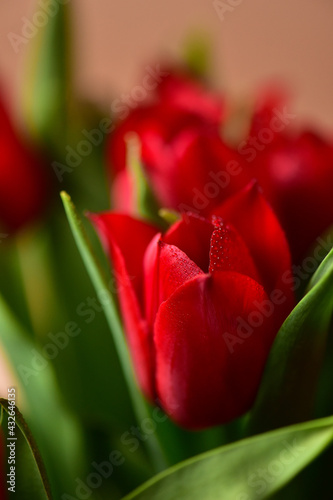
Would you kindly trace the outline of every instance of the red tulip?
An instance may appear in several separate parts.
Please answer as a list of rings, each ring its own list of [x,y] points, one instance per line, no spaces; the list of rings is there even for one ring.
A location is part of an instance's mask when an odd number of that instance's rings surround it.
[[[295,136],[283,134],[276,138],[271,145],[258,154],[253,170],[253,174],[258,180],[263,189],[265,196],[271,203],[285,231],[289,241],[294,261],[299,261],[316,241],[314,240],[333,224],[333,205],[332,201],[333,183],[333,146],[318,135],[309,131],[304,131]]]
[[[117,209],[130,213],[136,212],[131,205],[133,199],[130,176],[126,168],[126,135],[130,132],[135,132],[139,137],[142,148],[142,161],[154,193],[161,206],[172,208],[182,212],[185,208],[205,215],[215,206],[242,187],[251,179],[239,165],[241,156],[224,143],[220,135],[220,127],[223,116],[223,105],[222,100],[213,95],[196,81],[170,73],[159,86],[153,99],[133,110],[124,121],[120,123],[110,138],[108,154],[112,172],[117,174],[113,188],[114,205]]]
[[[220,96],[216,95],[205,87],[200,81],[195,79],[191,76],[184,74],[170,71],[166,77],[161,82],[157,89],[158,97],[160,101],[175,108],[185,111],[204,120],[211,123],[220,124],[224,113],[224,104]]]
[[[254,101],[253,112],[251,119],[249,134],[250,136],[260,138],[263,129],[269,128],[274,135],[280,133],[288,127],[291,118],[288,114],[289,110],[286,104],[289,100],[289,91],[281,86],[272,85],[268,87],[260,89]],[[295,119],[295,114],[291,116]]]
[[[296,116],[291,111],[286,103],[286,93],[275,89],[268,92],[262,92],[256,102],[249,135],[240,148],[241,155],[248,163],[247,168],[250,176],[257,179],[264,191],[264,195],[272,205],[287,236],[291,249],[293,260],[300,261],[315,242],[315,239],[333,224],[333,206],[331,202],[333,186],[333,143],[326,140],[311,130],[303,130],[298,133],[294,132],[293,121]]]
[[[139,384],[150,401],[158,401],[171,418],[186,428],[197,429],[225,423],[247,411],[253,403],[268,354],[276,333],[292,307],[294,299],[289,284],[284,282],[284,273],[290,273],[289,251],[284,235],[274,214],[255,185],[251,185],[217,209],[215,214],[204,219],[188,212],[163,235],[153,226],[124,214],[110,212],[90,216],[112,260],[118,281],[120,304],[130,350]]]
[[[40,157],[31,147],[24,143],[15,130],[8,114],[2,102],[0,102],[0,226],[4,231],[13,232],[33,222],[42,215],[47,203],[50,192],[50,184],[47,169]]]

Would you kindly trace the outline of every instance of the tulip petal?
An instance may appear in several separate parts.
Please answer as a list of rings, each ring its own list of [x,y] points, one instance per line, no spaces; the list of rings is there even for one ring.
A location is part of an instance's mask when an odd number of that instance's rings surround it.
[[[188,428],[198,429],[227,422],[248,410],[254,399],[269,350],[277,329],[274,324],[274,309],[265,315],[259,308],[268,300],[263,287],[250,278],[233,272],[217,272],[212,275],[200,275],[185,283],[161,305],[155,322],[156,376],[157,393],[163,408],[179,424]]]
[[[179,134],[173,144],[176,158],[175,163],[177,168],[173,183],[173,192],[172,207],[181,212],[189,209],[184,207],[190,207],[195,212],[206,217],[213,209],[229,197],[232,196],[245,186],[251,179],[247,169],[242,167],[242,157],[234,150],[222,141],[218,130],[212,130],[207,127],[191,131],[191,134],[187,133],[187,141],[184,140],[185,132]]]
[[[143,256],[150,239],[157,233],[155,228],[141,221],[133,219],[129,216],[112,213],[105,213],[101,214],[89,214],[107,250],[113,263],[121,309],[130,350],[140,387],[149,399],[153,400],[155,395],[154,382],[154,357],[152,335],[148,324],[143,315],[143,286],[142,282],[143,274]],[[133,247],[135,244],[135,252]]]
[[[185,253],[175,246],[165,243],[161,238],[161,234],[157,234],[153,239],[148,247],[144,257],[145,283],[145,303],[146,317],[152,329],[159,306],[164,301],[179,287],[186,282],[199,274],[203,274],[203,272]]]
[[[157,310],[159,306],[158,287],[159,287],[158,282],[159,258],[160,248],[159,243],[161,239],[161,233],[158,233],[151,241],[146,250],[143,261],[144,273],[144,286],[145,308],[145,316],[151,328],[152,328],[155,320]]]
[[[123,256],[127,271],[134,288],[139,298],[141,296],[142,288],[143,267],[142,264],[144,254],[149,243],[158,231],[154,226],[140,220],[135,219],[128,215],[108,212],[97,214],[88,214],[94,225],[100,237],[107,252],[111,255],[112,250],[114,243],[118,246]]]
[[[285,273],[291,269],[291,259],[288,244],[284,233],[275,214],[261,193],[257,183],[253,182],[241,191],[214,210],[214,214],[223,218],[232,224],[241,235],[253,258],[261,277],[261,282],[269,293],[277,287],[287,294],[288,299],[291,295],[290,286],[283,282]]]
[[[129,214],[133,213],[133,189],[132,185],[129,171],[124,169],[115,176],[111,185],[111,198],[113,201],[113,205],[121,212]]]
[[[210,242],[214,227],[212,223],[205,219],[190,213],[185,213],[180,221],[174,224],[164,236],[163,241],[166,243],[176,246],[186,254],[196,265],[200,267],[202,271],[207,272],[209,267],[209,260]]]
[[[213,273],[217,271],[233,271],[250,277],[260,282],[258,271],[250,254],[243,240],[236,230],[231,225],[227,224],[219,217],[213,216],[213,221],[215,228],[211,238],[209,273]]]
[[[203,86],[199,80],[196,80],[191,76],[185,74],[170,72],[160,83],[157,90],[160,98],[162,102],[176,107],[194,115],[197,115],[208,122],[215,123],[217,126],[221,121],[224,109],[224,104],[221,98]]]
[[[201,274],[204,274],[202,270],[182,251],[176,246],[167,244],[162,241],[160,243],[159,274],[159,288],[160,302],[167,300],[181,285],[193,278]]]
[[[255,166],[255,175],[263,189],[264,194],[272,205],[285,231],[290,243],[293,261],[299,263],[315,242],[316,238],[333,224],[333,204],[331,203],[333,183],[333,149],[331,144],[315,133],[308,131],[304,131],[296,136],[281,135],[258,155]]]

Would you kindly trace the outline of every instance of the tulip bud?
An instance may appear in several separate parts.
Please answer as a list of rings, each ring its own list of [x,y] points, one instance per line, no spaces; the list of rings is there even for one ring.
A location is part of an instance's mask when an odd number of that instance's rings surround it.
[[[134,193],[131,189],[126,139],[129,133],[134,134],[140,139],[141,149],[140,159],[154,197],[160,206],[180,211],[186,206],[186,210],[206,215],[215,206],[249,182],[250,176],[240,165],[241,156],[225,144],[220,135],[220,127],[224,111],[224,101],[202,86],[202,82],[182,73],[168,72],[148,98],[133,109],[123,121],[119,123],[110,138],[108,150],[108,160],[112,174],[115,179],[112,189],[114,205],[117,209],[132,213]],[[221,176],[224,180],[221,186]],[[141,214],[137,209],[136,214]]]
[[[254,400],[269,351],[277,331],[294,305],[290,282],[285,283],[282,276],[291,269],[289,250],[282,230],[274,214],[255,184],[248,187],[216,209],[216,213],[204,218],[188,213],[170,227],[166,233],[161,234],[156,227],[124,214],[109,212],[90,216],[112,261],[118,282],[118,294],[128,342],[139,384],[147,397],[152,401],[158,400],[172,419],[186,428],[197,429],[225,423],[241,415],[250,408]],[[246,223],[240,216],[248,213]]]

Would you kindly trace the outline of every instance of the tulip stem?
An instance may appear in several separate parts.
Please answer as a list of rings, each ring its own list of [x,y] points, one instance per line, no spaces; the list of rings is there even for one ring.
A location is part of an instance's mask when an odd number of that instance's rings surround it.
[[[18,235],[15,240],[16,246],[16,260],[22,283],[25,297],[27,311],[29,316],[31,326],[35,336],[41,338],[47,329],[50,322],[50,317],[56,317],[59,313],[59,309],[54,310],[55,304],[59,304],[59,301],[55,294],[54,277],[52,266],[49,257],[49,252],[50,243],[46,232],[36,232],[31,230]]]
[[[95,256],[81,220],[70,197],[66,192],[62,192],[61,196],[72,232],[83,261],[96,291],[99,296],[101,292],[107,294],[108,300],[103,302],[103,309],[112,335],[127,385],[137,420],[141,423],[146,419],[150,419],[148,407],[143,397],[136,384],[133,374],[132,364],[124,337],[122,325],[118,313],[117,305],[114,297],[109,289],[105,276]],[[168,466],[163,449],[155,433],[152,433],[146,441],[148,450],[150,454],[156,472],[166,469]]]

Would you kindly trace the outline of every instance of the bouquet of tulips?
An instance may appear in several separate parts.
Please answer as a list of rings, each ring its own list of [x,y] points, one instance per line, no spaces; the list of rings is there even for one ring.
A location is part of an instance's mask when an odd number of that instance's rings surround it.
[[[123,498],[127,500],[229,500],[329,498],[333,431],[333,354],[332,333],[333,289],[333,139],[300,122],[280,88],[268,88],[243,101],[233,102],[201,70],[204,65],[192,55],[182,63],[153,64],[144,68],[140,85],[113,99],[109,113],[77,100],[69,72],[67,38],[60,55],[58,41],[63,34],[68,7],[64,2],[40,32],[35,54],[45,72],[31,72],[23,106],[26,128],[20,131],[3,102],[0,106],[0,404],[0,498],[74,500]]]

